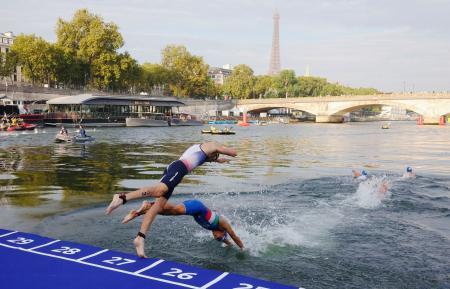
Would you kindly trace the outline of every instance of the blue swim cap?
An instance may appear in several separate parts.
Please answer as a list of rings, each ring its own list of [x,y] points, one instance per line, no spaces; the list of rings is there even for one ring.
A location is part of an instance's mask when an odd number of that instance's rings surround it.
[[[412,172],[412,168],[408,166],[406,169],[407,172]]]
[[[367,176],[367,172],[364,170],[362,170],[361,174],[365,176]]]
[[[217,241],[222,242],[228,239],[228,235],[226,231],[223,231],[224,235],[222,237],[216,238]]]

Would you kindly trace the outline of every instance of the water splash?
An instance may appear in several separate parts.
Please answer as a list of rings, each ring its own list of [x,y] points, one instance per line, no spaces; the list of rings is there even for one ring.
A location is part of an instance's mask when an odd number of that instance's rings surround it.
[[[350,197],[349,201],[362,208],[371,209],[379,207],[385,199],[389,198],[391,194],[388,188],[388,184],[387,180],[385,176],[377,177],[379,176],[373,176],[367,180],[360,183],[356,192],[353,196]]]

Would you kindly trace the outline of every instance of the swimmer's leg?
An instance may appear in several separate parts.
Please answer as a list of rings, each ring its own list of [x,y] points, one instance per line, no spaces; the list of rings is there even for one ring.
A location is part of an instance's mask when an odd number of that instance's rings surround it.
[[[157,214],[162,211],[168,200],[164,197],[160,197],[150,209],[145,213],[143,221],[139,232],[133,242],[138,256],[146,259],[144,248],[145,244],[145,237],[141,236],[146,234],[155,218],[156,218]]]
[[[166,184],[160,182],[153,186],[148,187],[144,187],[135,191],[127,193],[122,193],[114,195],[112,200],[106,210],[106,214],[109,214],[115,209],[121,205],[126,203],[127,201],[139,198],[146,197],[159,197],[163,196],[167,191],[168,193],[168,188]]]

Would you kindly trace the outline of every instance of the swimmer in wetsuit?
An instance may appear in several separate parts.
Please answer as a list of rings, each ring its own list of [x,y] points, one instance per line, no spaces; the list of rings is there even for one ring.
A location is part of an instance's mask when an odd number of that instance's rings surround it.
[[[361,171],[361,172],[355,169],[352,170],[353,174],[353,178],[359,181],[363,181],[367,180],[368,176],[367,172],[364,170]]]
[[[132,192],[115,194],[105,213],[109,214],[115,209],[129,200],[146,197],[153,197],[158,198],[155,203],[145,214],[140,230],[133,242],[135,246],[138,256],[145,257],[144,248],[144,241],[146,234],[157,214],[162,211],[166,203],[172,194],[176,186],[180,183],[184,176],[197,167],[207,162],[212,162],[225,163],[229,161],[228,159],[219,157],[220,154],[236,157],[238,152],[235,149],[224,146],[215,142],[206,142],[208,143],[197,144],[193,145],[186,150],[179,159],[168,165],[164,172],[162,177],[158,183],[149,187],[144,187]]]
[[[226,219],[207,207],[199,200],[194,199],[192,200],[187,200],[179,204],[174,204],[167,202],[162,210],[157,214],[164,215],[191,215],[199,225],[206,229],[211,231],[215,240],[225,243],[227,245],[231,246],[232,244],[228,237],[229,236],[242,251],[244,246],[241,240],[235,233],[230,224]],[[146,213],[154,204],[155,202],[143,201],[142,206],[137,210],[131,210],[121,223],[127,223],[137,217]]]

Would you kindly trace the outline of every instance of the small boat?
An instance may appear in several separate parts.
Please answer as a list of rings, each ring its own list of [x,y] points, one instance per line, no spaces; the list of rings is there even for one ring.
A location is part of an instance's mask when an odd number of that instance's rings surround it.
[[[29,130],[33,130],[38,126],[35,124],[21,123],[23,124],[13,125],[8,127],[7,130],[8,131],[18,131]]]
[[[83,136],[77,135],[75,136],[74,137],[74,141],[79,143],[90,142],[95,140],[95,138],[91,136]]]
[[[95,140],[95,138],[91,136],[84,136],[84,137],[79,135],[73,136],[68,135],[64,134],[60,134],[58,133],[55,137],[55,142],[59,142],[76,143],[81,143],[90,142]]]
[[[202,130],[202,133],[205,134],[215,134],[226,135],[230,135],[235,134],[235,131],[232,131],[231,128],[229,128],[227,127],[222,130],[218,130],[217,128],[211,126],[210,129],[211,130]]]
[[[62,134],[58,133],[55,137],[55,142],[72,142],[74,141],[74,137],[71,136],[67,134]]]
[[[236,134],[235,131],[228,131],[223,130],[219,131],[211,132],[211,134],[215,134],[226,135],[232,135]]]

